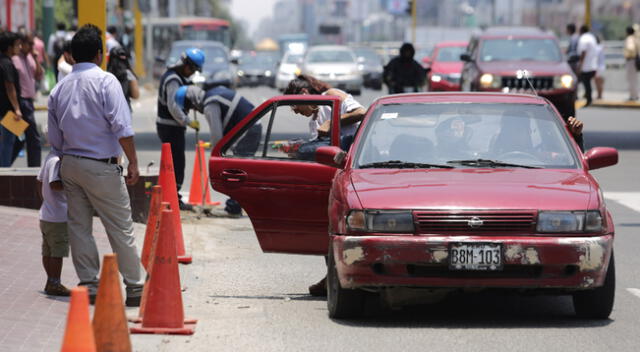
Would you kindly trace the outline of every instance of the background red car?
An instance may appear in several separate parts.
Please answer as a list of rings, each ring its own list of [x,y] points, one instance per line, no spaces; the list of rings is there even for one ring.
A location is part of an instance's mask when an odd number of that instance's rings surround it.
[[[463,68],[464,62],[460,60],[460,55],[464,53],[467,46],[467,42],[443,42],[436,45],[433,51],[429,65],[429,71],[427,79],[428,91],[461,91],[460,83],[461,73]]]

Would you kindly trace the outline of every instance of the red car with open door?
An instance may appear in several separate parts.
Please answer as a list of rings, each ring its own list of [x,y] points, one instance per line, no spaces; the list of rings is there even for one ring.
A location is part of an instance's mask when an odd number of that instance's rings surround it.
[[[214,147],[210,161],[212,187],[239,201],[251,219],[263,252],[328,255],[328,308],[331,318],[358,317],[362,312],[365,293],[378,292],[390,305],[402,304],[405,297],[426,295],[438,291],[491,289],[532,290],[572,295],[576,313],[587,318],[607,318],[612,310],[615,287],[613,245],[614,227],[598,184],[588,171],[617,163],[616,149],[595,147],[583,155],[554,106],[546,99],[529,95],[482,93],[422,93],[383,97],[372,103],[349,151],[341,150],[337,98],[326,96],[287,96],[270,99],[249,115]],[[292,114],[291,105],[322,105],[334,110],[330,134],[310,158],[308,120]],[[258,151],[246,157],[233,154],[239,144],[255,124],[261,126],[262,136]]]

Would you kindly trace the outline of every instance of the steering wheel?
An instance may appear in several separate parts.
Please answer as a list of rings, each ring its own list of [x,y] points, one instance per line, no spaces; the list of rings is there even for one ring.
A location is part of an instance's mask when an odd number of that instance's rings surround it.
[[[498,160],[503,161],[512,161],[510,160],[525,161],[540,162],[540,159],[534,155],[526,152],[518,151],[512,151],[505,153],[501,154],[498,158]]]

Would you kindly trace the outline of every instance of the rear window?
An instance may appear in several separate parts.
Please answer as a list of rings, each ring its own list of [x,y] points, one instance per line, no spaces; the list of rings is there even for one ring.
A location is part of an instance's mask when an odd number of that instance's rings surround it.
[[[307,58],[307,62],[312,63],[325,63],[348,62],[355,62],[355,59],[351,52],[343,50],[321,50],[309,52]]]

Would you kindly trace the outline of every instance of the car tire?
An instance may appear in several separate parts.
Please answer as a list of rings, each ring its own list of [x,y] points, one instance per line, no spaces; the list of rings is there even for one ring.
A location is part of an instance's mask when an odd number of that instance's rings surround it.
[[[332,246],[330,245],[328,260],[327,289],[327,305],[330,318],[339,319],[359,318],[362,314],[364,309],[364,301],[365,297],[363,291],[356,289],[343,289],[340,285]]]
[[[610,259],[609,265],[603,286],[593,289],[573,293],[573,303],[575,311],[578,317],[593,319],[607,319],[611,312],[614,304],[615,290],[615,266],[613,252]]]

